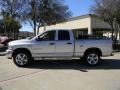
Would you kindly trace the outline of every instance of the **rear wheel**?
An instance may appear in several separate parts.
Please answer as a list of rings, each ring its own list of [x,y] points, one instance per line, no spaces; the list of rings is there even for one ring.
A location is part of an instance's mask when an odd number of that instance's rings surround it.
[[[94,66],[98,64],[100,61],[100,55],[96,52],[89,52],[87,53],[86,53],[84,57],[86,64],[91,65],[89,66]]]
[[[13,61],[15,64],[16,65],[20,67],[22,67],[26,66],[30,63],[31,57],[30,59],[30,55],[25,52],[17,52],[13,57]]]

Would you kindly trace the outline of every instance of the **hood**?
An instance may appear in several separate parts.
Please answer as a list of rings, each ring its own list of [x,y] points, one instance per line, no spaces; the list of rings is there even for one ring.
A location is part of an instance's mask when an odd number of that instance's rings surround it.
[[[26,44],[31,41],[28,39],[20,39],[22,40],[17,40],[9,42],[9,45],[15,45],[22,44]]]

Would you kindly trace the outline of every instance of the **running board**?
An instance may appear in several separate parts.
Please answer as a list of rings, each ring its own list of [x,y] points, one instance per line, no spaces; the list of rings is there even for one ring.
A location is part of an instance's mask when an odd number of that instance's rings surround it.
[[[38,60],[74,60],[75,59],[76,60],[81,58],[70,57],[72,58],[35,58],[33,59],[37,61]]]

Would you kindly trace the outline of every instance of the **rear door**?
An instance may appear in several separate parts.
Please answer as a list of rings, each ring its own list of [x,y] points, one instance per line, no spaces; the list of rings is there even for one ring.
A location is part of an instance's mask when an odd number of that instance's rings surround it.
[[[74,48],[74,42],[70,36],[70,32],[66,30],[58,30],[57,33],[56,47],[56,56],[73,56]]]

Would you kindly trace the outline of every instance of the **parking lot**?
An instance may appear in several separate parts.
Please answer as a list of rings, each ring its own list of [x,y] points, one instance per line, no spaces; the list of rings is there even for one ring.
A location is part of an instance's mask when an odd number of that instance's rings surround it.
[[[120,90],[120,53],[116,53],[114,54],[116,55],[104,58],[101,64],[95,67],[89,67],[84,65],[80,62],[75,60],[69,61],[65,60],[59,61],[37,61],[33,62],[33,64],[28,67],[24,68],[20,68],[14,65],[12,61],[13,60],[9,60],[4,56],[0,56],[0,86],[2,89],[3,90]]]

